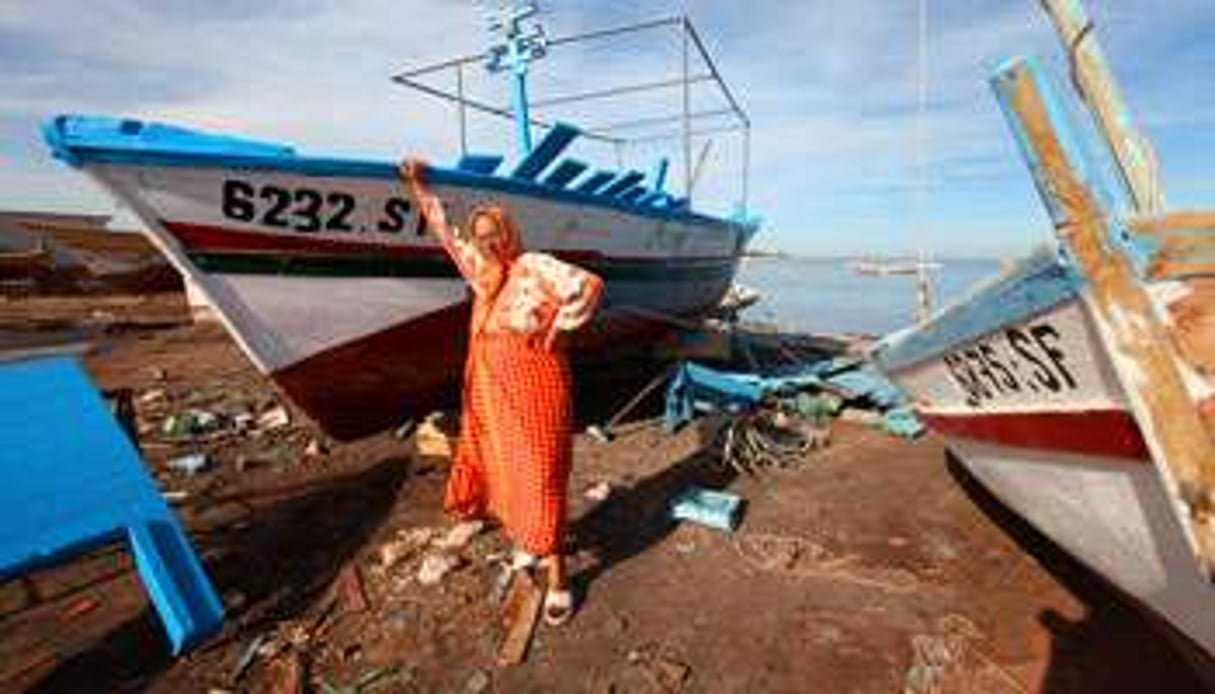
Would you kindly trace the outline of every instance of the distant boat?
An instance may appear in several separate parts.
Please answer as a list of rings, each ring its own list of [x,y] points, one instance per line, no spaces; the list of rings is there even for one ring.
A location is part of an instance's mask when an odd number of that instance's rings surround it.
[[[1215,212],[1174,212],[1165,208],[1147,142],[1132,130],[1086,16],[1076,0],[1044,1],[1073,62],[1072,72],[1113,153],[1135,213],[1123,217],[1107,206],[1112,197],[1097,162],[1041,64],[1032,58],[1009,61],[990,80],[1052,220],[1060,245],[1033,254],[923,324],[885,338],[874,353],[878,365],[912,397],[919,413],[979,481],[1047,536],[1167,622],[1205,653],[1205,667],[1215,660],[1215,430]]]
[[[151,240],[204,295],[250,360],[331,435],[344,440],[380,431],[451,401],[458,389],[469,304],[466,288],[436,240],[430,237],[398,178],[399,159],[338,159],[300,154],[292,146],[127,119],[63,114],[47,123],[44,134],[55,156],[88,174],[143,219]],[[664,333],[669,320],[695,319],[714,309],[730,286],[755,225],[747,216],[719,217],[694,211],[688,198],[667,192],[665,158],[647,175],[634,170],[600,169],[563,154],[578,137],[604,139],[605,125],[591,132],[563,123],[547,123],[547,134],[533,147],[523,79],[527,60],[545,53],[548,45],[538,28],[523,25],[536,8],[517,4],[494,24],[506,37],[488,53],[398,75],[397,81],[458,104],[461,127],[465,108],[505,113],[461,94],[450,95],[414,80],[415,75],[485,62],[513,76],[520,158],[506,168],[501,154],[467,154],[453,165],[433,165],[429,180],[459,224],[475,206],[489,202],[507,205],[524,232],[526,248],[550,251],[598,273],[606,279],[605,305],[596,323],[576,337],[575,355],[590,360]],[[703,55],[703,47],[687,19],[681,17],[553,41],[554,45],[664,27],[680,29]],[[733,116],[749,123],[727,92]],[[704,78],[684,74],[683,83]]]
[[[911,259],[894,259],[890,260],[858,260],[851,263],[851,268],[855,274],[867,276],[909,275],[916,275],[928,271],[938,271],[943,268],[943,264],[939,262]]]

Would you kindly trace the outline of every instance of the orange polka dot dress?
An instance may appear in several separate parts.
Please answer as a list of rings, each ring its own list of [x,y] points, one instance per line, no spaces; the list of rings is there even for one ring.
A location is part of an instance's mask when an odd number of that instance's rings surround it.
[[[500,520],[508,536],[522,548],[538,557],[560,552],[567,521],[567,489],[572,460],[572,413],[570,368],[555,338],[559,332],[575,330],[589,321],[599,303],[603,283],[595,274],[543,253],[520,253],[518,234],[501,208],[484,208],[473,213],[494,215],[508,241],[501,256],[506,272],[489,272],[477,246],[429,217],[428,221],[473,291],[474,302],[464,383],[460,438],[445,494],[445,510],[459,517],[494,516]]]

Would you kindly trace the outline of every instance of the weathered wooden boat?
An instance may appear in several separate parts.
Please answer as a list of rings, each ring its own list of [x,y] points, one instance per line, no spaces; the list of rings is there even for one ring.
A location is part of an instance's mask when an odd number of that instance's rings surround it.
[[[25,250],[0,251],[0,280],[13,279],[28,279],[54,270],[54,258],[50,251],[43,245],[39,245],[37,248]]]
[[[44,134],[56,157],[86,172],[143,219],[153,242],[205,296],[250,360],[331,435],[344,439],[373,433],[450,400],[461,367],[468,306],[466,289],[440,247],[427,234],[398,177],[399,160],[368,161],[309,156],[283,144],[249,140],[136,120],[66,115],[49,121]],[[591,357],[622,341],[649,336],[666,320],[695,318],[714,307],[730,286],[746,243],[757,227],[744,215],[716,217],[694,211],[689,200],[690,182],[678,197],[667,191],[665,158],[650,176],[634,170],[596,169],[563,153],[578,136],[616,142],[603,126],[591,133],[562,122],[541,122],[530,116],[524,82],[526,60],[543,53],[545,46],[614,36],[630,30],[676,29],[712,65],[686,17],[549,41],[524,24],[534,7],[512,9],[497,25],[507,36],[488,52],[397,75],[396,80],[459,103],[462,143],[465,108],[511,115],[509,111],[425,85],[415,77],[436,68],[453,69],[486,60],[513,75],[519,159],[502,173],[504,156],[465,153],[454,166],[433,166],[428,180],[460,222],[473,207],[490,201],[508,206],[520,225],[528,248],[552,252],[599,273],[606,281],[605,307],[599,320],[572,345],[576,358]],[[679,80],[629,87],[629,91],[688,85],[705,78],[688,74],[687,60]],[[684,99],[684,147],[690,146],[692,120]],[[547,130],[533,148],[531,129]],[[731,95],[734,115],[750,127]],[[572,101],[577,94],[548,100]],[[603,91],[582,95],[602,99]]]
[[[1215,533],[1215,213],[1166,210],[1147,141],[1132,129],[1086,17],[1076,0],[1044,1],[1069,53],[1074,79],[1116,161],[1128,212],[1115,207],[1117,187],[1106,184],[1088,139],[1082,136],[1041,65],[1031,58],[1008,61],[992,76],[992,85],[1055,226],[1058,248],[1042,249],[926,323],[888,337],[875,352],[880,367],[911,395],[919,413],[979,481],[1048,537],[1168,623],[1209,656],[1215,653]]]

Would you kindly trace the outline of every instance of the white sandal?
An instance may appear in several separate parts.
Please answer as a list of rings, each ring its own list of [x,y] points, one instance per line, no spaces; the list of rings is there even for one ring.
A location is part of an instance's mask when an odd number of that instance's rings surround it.
[[[521,549],[516,549],[510,557],[509,564],[509,570],[514,571],[529,570],[540,565],[540,558]]]
[[[550,590],[546,592],[543,602],[543,614],[545,622],[551,626],[560,626],[568,622],[575,612],[572,592],[566,588],[562,590]]]

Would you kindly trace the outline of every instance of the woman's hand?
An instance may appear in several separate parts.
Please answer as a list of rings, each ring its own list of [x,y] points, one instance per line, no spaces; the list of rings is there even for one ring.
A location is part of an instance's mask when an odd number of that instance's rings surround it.
[[[409,158],[399,165],[398,169],[399,175],[411,196],[419,212],[426,222],[427,229],[441,237],[448,232],[448,224],[445,211],[441,200],[427,187],[427,182],[429,165],[420,159]]]
[[[402,163],[399,168],[399,174],[402,180],[408,185],[413,186],[426,184],[426,172],[427,166],[424,161],[416,158],[409,158]]]

